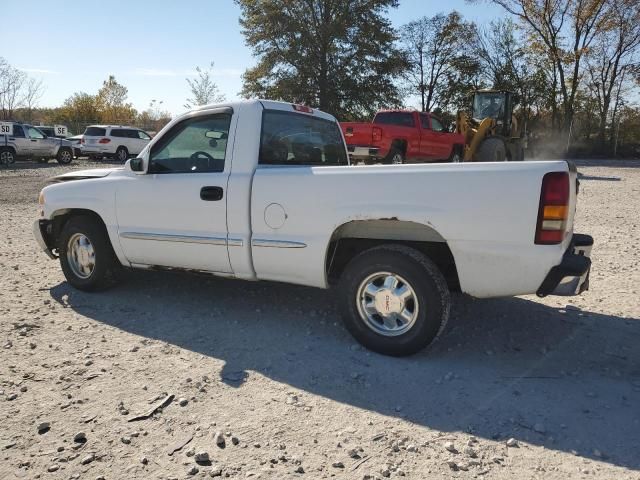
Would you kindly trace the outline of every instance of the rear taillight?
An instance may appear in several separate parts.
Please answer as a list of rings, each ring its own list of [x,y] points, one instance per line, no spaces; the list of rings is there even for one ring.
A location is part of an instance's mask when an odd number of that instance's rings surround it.
[[[98,141],[99,144],[106,144],[110,143],[111,140],[108,138],[103,138]]]
[[[85,144],[85,139],[83,138],[81,138],[81,144]]]
[[[382,130],[378,127],[373,127],[372,130],[372,140],[375,141],[380,141],[382,138]]]
[[[563,241],[567,226],[567,221],[569,212],[570,190],[569,174],[565,172],[552,172],[547,174],[543,177],[535,240],[535,244],[548,245],[559,244]]]

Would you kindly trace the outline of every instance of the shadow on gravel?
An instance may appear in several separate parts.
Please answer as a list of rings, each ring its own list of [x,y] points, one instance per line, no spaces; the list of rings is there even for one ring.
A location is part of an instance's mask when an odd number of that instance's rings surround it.
[[[640,319],[603,315],[574,309],[560,310],[521,298],[478,300],[456,295],[448,331],[432,349],[409,358],[389,358],[362,350],[345,331],[333,307],[332,292],[273,283],[255,283],[170,273],[130,272],[121,287],[99,294],[84,294],[63,283],[51,289],[51,296],[62,305],[92,319],[137,335],[160,340],[225,362],[219,380],[241,390],[251,370],[280,382],[337,401],[443,431],[464,431],[495,440],[511,437],[640,471]]]

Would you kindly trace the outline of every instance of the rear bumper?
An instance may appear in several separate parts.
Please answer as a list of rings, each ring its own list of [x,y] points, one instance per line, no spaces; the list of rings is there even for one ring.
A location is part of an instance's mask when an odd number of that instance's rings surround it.
[[[539,297],[544,297],[548,295],[569,296],[578,295],[589,289],[589,277],[591,265],[590,255],[593,244],[593,239],[591,236],[582,234],[574,234],[570,246],[563,256],[562,262],[558,265],[552,268],[536,292]]]
[[[45,235],[47,235],[47,230],[50,223],[48,220],[36,220],[33,225],[33,230],[34,236],[38,244],[43,251],[52,259],[56,259],[58,257],[52,252],[45,239]]]
[[[361,160],[374,162],[384,157],[381,153],[380,147],[372,146],[351,145],[347,145],[347,149],[350,157],[355,160]]]

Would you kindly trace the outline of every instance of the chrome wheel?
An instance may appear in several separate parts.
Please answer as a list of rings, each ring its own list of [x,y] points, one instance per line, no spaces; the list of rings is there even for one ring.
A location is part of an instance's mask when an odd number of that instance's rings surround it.
[[[10,150],[5,150],[1,152],[0,153],[0,164],[4,164],[9,165],[14,163],[15,162],[15,158],[13,154]]]
[[[71,151],[67,150],[62,150],[59,155],[59,159],[61,163],[66,164],[71,162],[72,160],[72,155]]]
[[[462,158],[460,154],[460,153],[457,152],[453,154],[452,159],[452,163],[460,163],[462,162]]]
[[[391,163],[394,164],[403,164],[404,162],[403,156],[402,154],[398,152],[393,155]]]
[[[403,334],[412,328],[416,321],[419,307],[416,293],[409,283],[399,275],[387,272],[378,272],[367,277],[359,286],[356,300],[359,313],[365,324],[376,333],[386,336],[395,336]]]
[[[67,259],[70,267],[75,275],[82,279],[86,279],[91,276],[95,268],[95,251],[93,246],[88,237],[81,233],[74,233],[69,239],[67,245]]]

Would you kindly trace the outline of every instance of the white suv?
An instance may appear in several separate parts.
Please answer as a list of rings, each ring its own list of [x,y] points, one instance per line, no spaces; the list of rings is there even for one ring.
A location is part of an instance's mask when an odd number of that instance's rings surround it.
[[[149,142],[152,138],[147,133],[137,128],[124,126],[100,125],[95,125],[86,127],[81,143],[81,150],[83,154],[92,157],[111,157],[124,162],[131,156],[135,156],[139,154]]]

